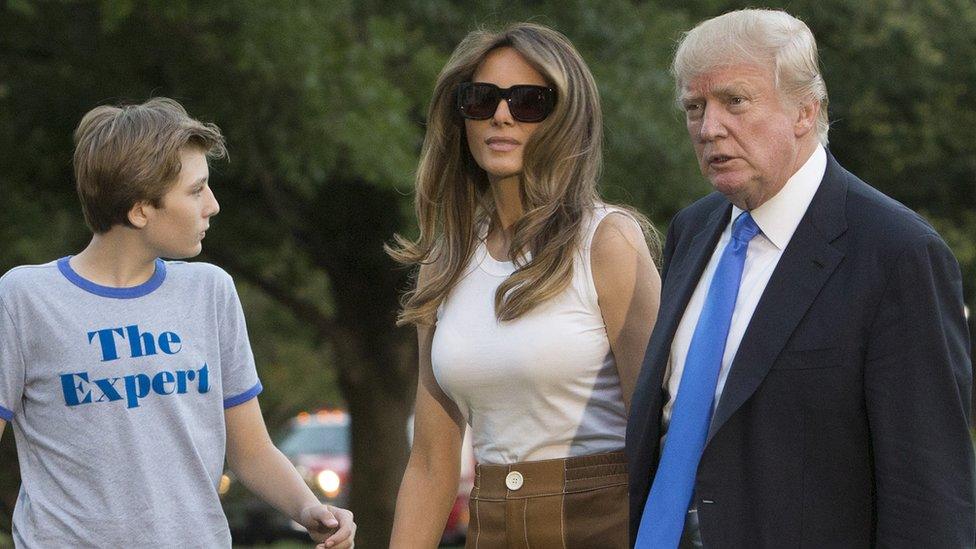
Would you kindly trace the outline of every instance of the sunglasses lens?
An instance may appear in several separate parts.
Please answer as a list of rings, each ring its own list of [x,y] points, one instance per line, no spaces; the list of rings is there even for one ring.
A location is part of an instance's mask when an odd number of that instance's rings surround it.
[[[516,86],[511,89],[509,106],[512,116],[519,121],[528,122],[538,122],[546,118],[552,112],[551,90],[540,86]]]
[[[461,86],[458,93],[458,105],[461,113],[464,117],[474,119],[486,119],[491,117],[494,113],[500,100],[499,92],[497,87],[491,85],[472,83],[468,83]]]
[[[521,122],[539,122],[546,118],[552,112],[555,102],[554,90],[546,87],[533,85],[519,85],[503,90],[492,84],[486,83],[472,83],[468,82],[460,85],[458,89],[458,108],[462,116],[469,119],[484,120],[492,117],[495,113],[500,102],[503,97],[508,100],[508,106],[512,117]]]

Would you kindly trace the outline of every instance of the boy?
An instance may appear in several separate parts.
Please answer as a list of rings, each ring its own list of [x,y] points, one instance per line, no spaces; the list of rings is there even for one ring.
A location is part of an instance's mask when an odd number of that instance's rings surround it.
[[[17,267],[0,278],[0,436],[7,422],[13,423],[23,480],[13,518],[13,540],[18,547],[130,547],[231,547],[231,538],[216,490],[226,455],[230,468],[248,488],[307,528],[323,548],[352,548],[355,525],[349,511],[321,504],[285,457],[270,442],[256,397],[261,391],[238,297],[230,276],[210,264],[161,261],[197,256],[210,220],[220,209],[208,184],[208,157],[219,158],[227,153],[218,127],[193,120],[176,101],[157,97],[139,106],[97,107],[85,115],[75,133],[74,167],[83,213],[94,238],[80,254],[42,265]]]

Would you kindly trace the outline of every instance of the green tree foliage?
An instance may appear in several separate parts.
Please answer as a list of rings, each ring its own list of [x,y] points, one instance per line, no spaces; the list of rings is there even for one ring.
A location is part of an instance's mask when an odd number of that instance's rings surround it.
[[[553,26],[570,37],[588,61],[600,85],[606,120],[605,194],[643,209],[663,229],[673,213],[710,189],[698,173],[680,114],[673,108],[673,84],[667,71],[675,40],[698,20],[742,5],[711,0],[632,3],[624,0],[501,2],[298,0],[292,2],[153,0],[0,0],[0,272],[17,264],[46,261],[81,249],[88,240],[71,186],[71,133],[83,113],[95,105],[165,95],[181,100],[194,116],[218,123],[228,137],[231,162],[212,165],[212,184],[222,207],[205,244],[205,258],[231,271],[239,284],[252,333],[271,334],[253,342],[266,389],[260,400],[272,428],[301,409],[344,402],[351,412],[354,438],[353,508],[361,525],[360,546],[385,546],[397,487],[407,453],[404,424],[412,404],[417,369],[412,330],[394,328],[396,296],[410,281],[381,251],[394,232],[412,234],[411,186],[432,84],[454,46],[470,29],[526,19]],[[976,287],[976,65],[976,6],[970,0],[797,1],[783,5],[809,23],[819,40],[831,102],[831,149],[849,169],[932,219],[961,259],[971,310]],[[0,468],[0,499],[9,518],[18,481],[14,466]],[[0,447],[0,461],[13,464],[11,436]]]

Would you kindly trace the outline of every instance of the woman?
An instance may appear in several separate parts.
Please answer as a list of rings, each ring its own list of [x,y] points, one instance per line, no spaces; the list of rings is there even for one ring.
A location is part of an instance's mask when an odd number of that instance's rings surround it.
[[[595,190],[601,162],[602,121],[597,88],[583,60],[564,36],[543,26],[522,23],[498,33],[473,31],[457,48],[436,82],[416,184],[416,207],[421,234],[415,243],[398,237],[398,247],[389,251],[400,263],[420,266],[416,289],[406,296],[400,322],[418,326],[420,365],[413,449],[398,496],[392,547],[435,547],[457,491],[460,449],[466,423],[471,425],[478,468],[470,506],[469,547],[625,547],[627,543],[627,480],[623,454],[626,412],[658,306],[660,281],[646,241],[650,224],[632,209],[604,206]]]

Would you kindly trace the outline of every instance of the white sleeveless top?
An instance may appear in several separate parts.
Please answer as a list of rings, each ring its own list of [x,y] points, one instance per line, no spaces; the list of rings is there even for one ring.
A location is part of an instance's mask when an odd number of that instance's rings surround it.
[[[496,289],[514,270],[514,264],[493,259],[481,241],[466,272],[438,310],[431,354],[433,373],[440,387],[455,402],[471,427],[475,458],[481,464],[506,464],[583,455],[622,450],[625,442],[626,417],[618,373],[599,306],[590,266],[590,246],[597,227],[605,216],[616,209],[597,204],[583,228],[581,246],[574,259],[572,282],[563,292],[513,321],[496,321],[493,302]]]

